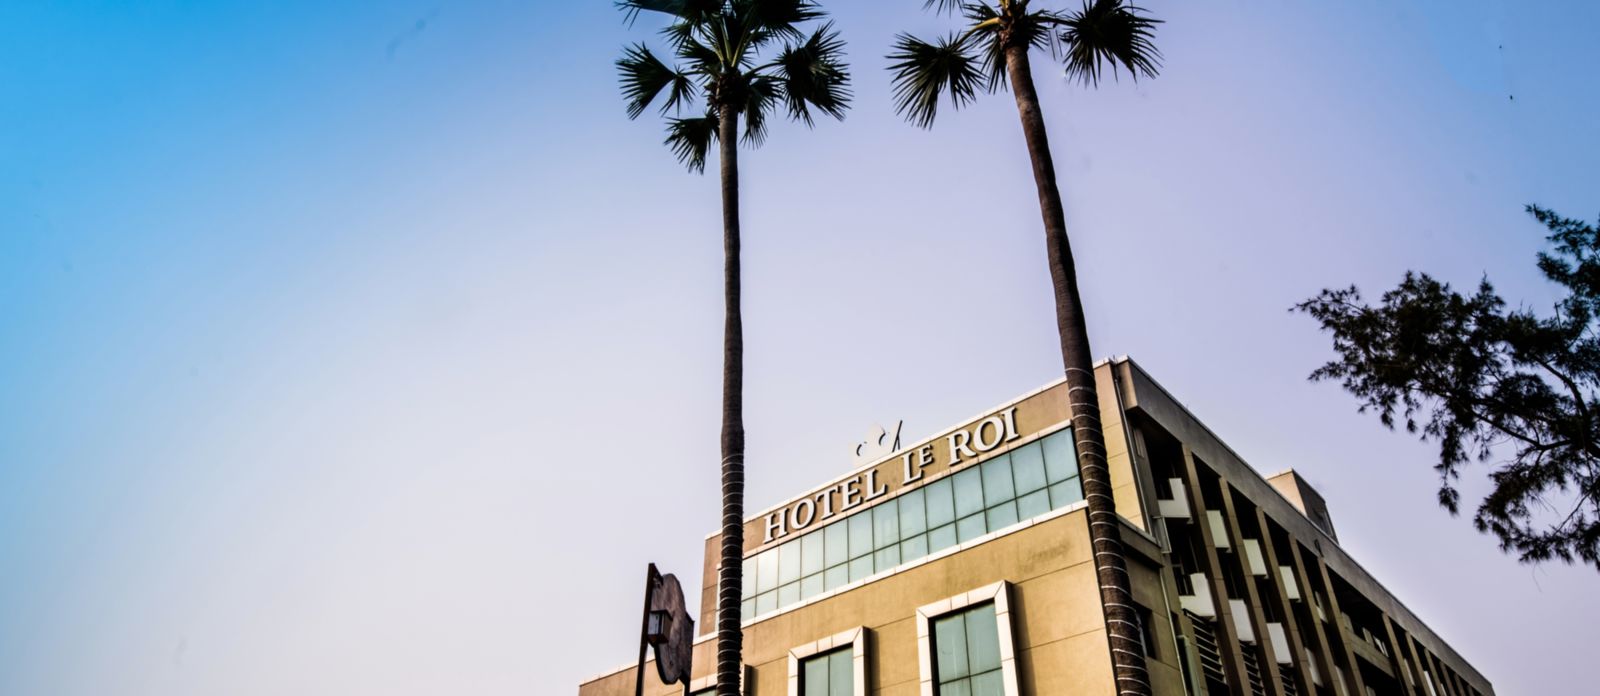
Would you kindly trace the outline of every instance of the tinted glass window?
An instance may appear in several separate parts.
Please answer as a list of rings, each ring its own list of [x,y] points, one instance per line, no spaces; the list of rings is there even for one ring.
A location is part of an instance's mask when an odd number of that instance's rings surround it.
[[[1083,500],[1070,430],[1064,430],[966,468],[814,530],[744,560],[742,616],[747,619],[779,609],[938,552]]]
[[[936,687],[936,693],[942,696],[1004,696],[1000,661],[998,629],[994,603],[987,603],[935,619],[933,629]]]

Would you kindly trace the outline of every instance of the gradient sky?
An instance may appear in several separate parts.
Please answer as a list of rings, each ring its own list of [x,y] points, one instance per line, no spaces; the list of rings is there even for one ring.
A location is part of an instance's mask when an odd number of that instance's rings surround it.
[[[685,174],[662,146],[658,119],[626,120],[611,63],[625,42],[650,38],[604,2],[398,2],[377,3],[9,2],[0,7],[0,694],[572,694],[578,681],[631,659],[643,565],[652,560],[697,586],[704,535],[716,525],[721,236],[715,178]],[[1149,0],[1166,63],[1160,79],[1084,90],[1037,66],[1097,354],[1131,354],[1260,471],[1296,467],[1324,492],[1347,550],[1507,694],[1589,692],[1600,625],[1599,576],[1581,567],[1520,565],[1434,505],[1433,448],[1383,429],[1335,386],[1303,379],[1332,353],[1312,321],[1285,309],[1323,287],[1354,283],[1377,293],[1414,267],[1461,284],[1489,275],[1510,298],[1544,308],[1557,296],[1533,268],[1541,230],[1520,211],[1530,201],[1591,220],[1599,208],[1600,6],[1590,2]],[[905,418],[907,443],[1060,375],[1037,208],[1013,104],[1000,95],[917,131],[891,114],[883,55],[896,30],[930,34],[949,25],[901,0],[832,3],[854,65],[857,101],[845,123],[776,127],[767,146],[743,156],[750,510],[764,507],[850,468],[848,450],[874,422]]]

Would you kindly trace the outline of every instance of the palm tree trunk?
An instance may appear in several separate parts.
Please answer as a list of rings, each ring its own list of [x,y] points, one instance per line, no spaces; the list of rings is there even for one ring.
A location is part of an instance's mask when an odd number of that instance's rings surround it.
[[[724,275],[725,308],[721,450],[721,526],[719,580],[717,612],[717,696],[738,696],[741,669],[742,637],[740,610],[743,550],[744,440],[742,414],[742,365],[743,351],[741,310],[739,188],[737,156],[738,116],[732,108],[723,107],[719,119],[720,172],[722,192],[725,264]]]
[[[1033,168],[1046,237],[1048,262],[1054,292],[1058,331],[1081,478],[1087,502],[1090,535],[1118,695],[1150,696],[1151,692],[1144,656],[1138,614],[1134,606],[1106,459],[1091,354],[1073,260],[1046,132],[1032,77],[1026,45],[1005,48],[1008,74]]]

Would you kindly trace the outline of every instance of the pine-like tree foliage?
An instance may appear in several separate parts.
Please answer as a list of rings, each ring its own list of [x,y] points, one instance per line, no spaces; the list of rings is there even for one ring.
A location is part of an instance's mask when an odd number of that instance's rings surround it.
[[[1600,569],[1600,420],[1595,401],[1600,384],[1600,232],[1595,225],[1561,217],[1544,208],[1529,206],[1526,210],[1548,228],[1551,247],[1538,255],[1538,269],[1567,293],[1547,314],[1509,306],[1486,278],[1466,294],[1423,273],[1411,272],[1375,304],[1366,304],[1356,287],[1324,291],[1294,308],[1315,318],[1332,337],[1337,358],[1311,373],[1311,380],[1336,380],[1389,428],[1400,426],[1439,447],[1440,505],[1458,515],[1462,499],[1456,485],[1465,467],[1477,461],[1488,466],[1492,489],[1478,504],[1472,520],[1479,531],[1497,536],[1501,549],[1529,563],[1558,559],[1571,563],[1579,560]]]

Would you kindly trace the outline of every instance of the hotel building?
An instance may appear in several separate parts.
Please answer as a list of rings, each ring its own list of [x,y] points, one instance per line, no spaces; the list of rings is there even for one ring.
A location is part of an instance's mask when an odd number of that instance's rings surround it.
[[[742,693],[753,696],[1008,696],[1113,694],[1112,666],[1069,425],[1064,383],[1058,381],[748,518],[745,529]],[[1096,375],[1112,480],[1153,693],[1159,696],[1491,696],[1487,680],[1341,548],[1325,500],[1294,471],[1261,476],[1130,359],[1121,358],[1097,364]],[[717,535],[707,538],[691,694],[710,693],[714,671]],[[581,683],[579,696],[629,696],[636,686],[631,664]],[[647,665],[645,695],[684,694],[684,685],[662,685]]]

